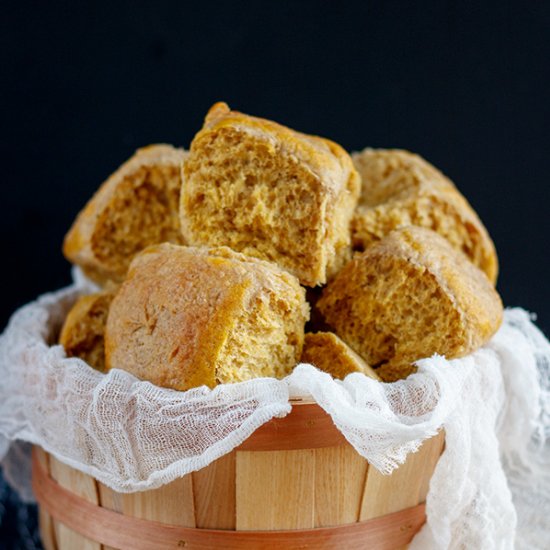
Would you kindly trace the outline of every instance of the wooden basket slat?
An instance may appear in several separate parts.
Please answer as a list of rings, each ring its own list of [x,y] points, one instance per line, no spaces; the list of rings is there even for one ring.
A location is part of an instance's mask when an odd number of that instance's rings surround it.
[[[123,494],[114,491],[100,482],[97,482],[99,497],[100,505],[105,508],[121,513],[123,513]]]
[[[423,466],[423,470],[420,476],[420,481],[419,502],[425,502],[428,492],[430,483],[433,473],[445,446],[445,434],[442,429],[436,436],[424,443],[423,447],[425,447],[425,460]]]
[[[39,508],[38,514],[39,528],[42,544],[45,550],[55,550],[57,549],[55,540],[55,536],[53,524],[53,520],[46,510]]]
[[[337,447],[315,449],[315,527],[325,527],[353,523],[358,521],[368,465],[367,461],[362,457],[349,445],[341,445]]]
[[[95,480],[91,477],[65,465],[50,454],[49,458],[50,474],[53,479],[63,487],[70,490],[76,495],[94,504],[99,505],[99,501],[97,488]],[[55,538],[58,548],[62,549],[97,550],[102,550],[102,545],[96,541],[87,538],[63,525],[63,524],[54,520],[54,526]]]
[[[100,482],[98,480],[97,484],[99,500],[99,503],[101,507],[121,513],[123,512],[122,499],[123,495],[114,491]],[[102,545],[102,550],[120,550],[114,547],[106,545]]]
[[[234,530],[236,526],[236,505],[235,486],[236,466],[235,453],[233,452],[218,459],[207,467],[192,473],[196,524],[196,528],[229,529]]]
[[[369,468],[367,475],[360,515],[360,520],[365,520],[380,517],[415,505],[425,501],[430,478],[441,452],[440,434],[424,442],[418,451],[409,455],[406,462],[394,471],[390,476],[384,475],[374,468]],[[409,545],[405,545],[395,550],[407,550]]]
[[[418,451],[409,455],[405,463],[400,466],[390,475],[384,475],[372,467],[368,470],[360,516],[360,520],[365,520],[381,516],[413,506],[423,501],[425,496],[421,499],[421,493],[427,486],[423,476],[427,475],[431,476],[441,449],[439,435],[424,442]]]
[[[55,537],[54,526],[53,519],[43,507],[39,507],[38,515],[39,523],[39,528],[43,545],[45,550],[56,550],[57,548]],[[37,459],[43,467],[44,471],[50,474],[49,459],[49,455],[41,448],[35,446],[35,454]]]
[[[274,451],[237,451],[236,462],[236,530],[246,530],[308,529],[314,527],[314,470],[313,465],[314,449]]]
[[[192,475],[187,475],[157,489],[132,493],[119,494],[102,484],[99,485],[102,506],[128,516],[186,527],[196,527],[195,518]]]

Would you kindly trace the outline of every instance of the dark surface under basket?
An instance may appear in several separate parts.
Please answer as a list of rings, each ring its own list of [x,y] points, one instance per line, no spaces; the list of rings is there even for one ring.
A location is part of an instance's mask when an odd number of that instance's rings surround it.
[[[10,489],[3,477],[0,468],[0,550],[38,550],[43,548],[40,542],[38,527],[37,510],[36,505],[27,505],[22,503],[15,492]]]

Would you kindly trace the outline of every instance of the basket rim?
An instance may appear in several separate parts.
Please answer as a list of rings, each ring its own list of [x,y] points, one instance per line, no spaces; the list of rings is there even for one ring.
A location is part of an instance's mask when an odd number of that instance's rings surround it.
[[[311,449],[339,446],[349,444],[341,431],[337,428],[329,414],[313,400],[308,398],[295,398],[290,400],[292,408],[289,414],[282,418],[273,418],[258,428],[239,446],[234,450],[243,451],[265,451]]]

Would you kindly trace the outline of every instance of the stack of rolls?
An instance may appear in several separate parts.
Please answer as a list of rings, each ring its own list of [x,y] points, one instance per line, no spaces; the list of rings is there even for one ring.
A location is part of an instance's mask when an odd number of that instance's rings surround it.
[[[79,357],[103,373],[117,367],[158,385],[178,390],[242,381],[257,377],[286,377],[299,362],[308,362],[338,378],[358,372],[387,383],[414,373],[416,360],[438,353],[450,359],[465,356],[486,343],[502,322],[502,302],[494,287],[498,269],[497,255],[489,234],[470,205],[448,178],[419,156],[404,151],[367,149],[351,155],[332,141],[294,131],[279,124],[233,111],[224,102],[213,105],[187,151],[162,144],[140,150],[107,179],[76,219],[64,242],[64,254],[102,288],[98,293],[81,297],[68,314],[59,339],[69,356]]]

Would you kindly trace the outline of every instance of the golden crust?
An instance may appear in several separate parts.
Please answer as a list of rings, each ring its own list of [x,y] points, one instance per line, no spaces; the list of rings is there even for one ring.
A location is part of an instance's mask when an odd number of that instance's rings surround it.
[[[183,390],[204,384],[211,387],[220,382],[230,382],[262,375],[271,376],[284,375],[296,364],[303,344],[303,328],[308,314],[304,291],[293,276],[266,262],[245,257],[226,248],[208,249],[163,244],[150,247],[137,256],[132,263],[126,279],[112,304],[107,323],[105,342],[107,369],[120,368],[158,385]]]
[[[105,371],[104,334],[105,326],[110,305],[116,291],[115,286],[102,292],[81,296],[75,303],[69,312],[66,318],[60,334],[59,342],[65,349],[67,356],[72,357],[78,357],[82,359],[95,369],[101,371]]]
[[[352,260],[324,290],[317,306],[327,322],[337,334],[371,365],[408,363],[438,353],[449,358],[461,357],[479,348],[496,332],[502,322],[502,304],[496,291],[486,276],[460,253],[454,250],[446,240],[431,230],[412,226],[395,230]]]
[[[359,195],[360,181],[349,155],[338,145],[326,139],[299,133],[274,122],[231,111],[225,103],[217,103],[208,112],[203,129],[194,137],[189,156],[184,165],[181,205],[181,224],[184,237],[189,244],[214,246],[225,245],[249,255],[275,262],[299,277],[301,283],[312,286],[326,282],[350,257],[349,223]]]
[[[388,198],[403,193],[408,193],[410,189],[420,187],[423,181],[439,181],[449,189],[455,189],[454,184],[439,170],[420,156],[409,151],[396,149],[379,149],[365,148],[363,151],[351,153],[354,165],[362,177],[362,186],[358,206],[373,207],[387,202]]]
[[[218,102],[212,106],[205,118],[204,128],[195,137],[200,139],[205,134],[224,128],[238,129],[245,133],[270,142],[277,148],[280,154],[289,154],[308,166],[313,171],[317,174],[321,185],[336,194],[346,185],[346,178],[342,178],[342,173],[349,175],[354,171],[353,164],[349,155],[340,145],[328,139],[299,132],[269,120],[244,114],[240,112],[231,110],[228,105],[222,102]]]
[[[353,161],[362,178],[362,193],[351,226],[353,245],[356,250],[363,250],[396,228],[409,225],[416,225],[434,230],[447,239],[453,247],[461,251],[495,283],[498,271],[498,261],[494,245],[485,227],[473,209],[448,178],[426,161],[417,155],[401,150],[380,150],[367,149],[352,155]]]
[[[109,280],[121,282],[133,256],[148,245],[164,241],[183,242],[179,226],[178,205],[181,186],[181,165],[187,154],[184,150],[175,148],[169,145],[160,144],[141,148],[104,182],[76,219],[64,240],[63,253],[69,261],[81,266],[86,274],[102,285]]]
[[[328,332],[319,332],[305,334],[304,346],[301,359],[302,363],[309,363],[339,379],[343,379],[349,374],[356,372],[364,374],[374,379],[379,380],[378,376],[374,370],[368,366],[366,362],[339,338],[334,333]]]

